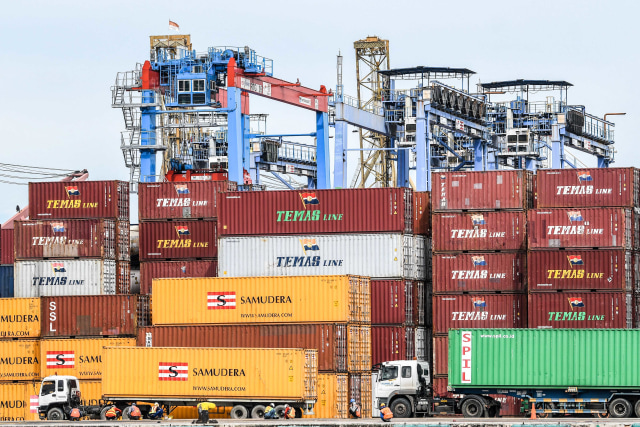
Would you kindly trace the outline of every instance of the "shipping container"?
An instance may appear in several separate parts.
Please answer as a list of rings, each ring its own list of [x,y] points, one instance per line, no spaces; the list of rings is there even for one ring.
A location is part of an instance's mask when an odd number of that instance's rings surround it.
[[[182,324],[293,323],[350,322],[370,323],[370,302],[369,279],[356,276],[307,276],[303,277],[225,278],[163,279],[154,280],[153,309],[153,325]]]
[[[427,332],[426,328],[422,327],[415,327],[415,351],[416,359],[420,361],[428,361],[428,354],[427,352],[430,347],[427,343],[429,339],[427,336]]]
[[[0,340],[0,381],[29,381],[39,379],[41,367],[40,348],[40,342],[36,340]]]
[[[25,338],[35,338],[40,337],[41,321],[40,309],[41,305],[40,299],[36,298],[0,298],[0,338],[4,339]]]
[[[614,250],[602,250],[532,251],[528,253],[528,283],[530,292],[569,290],[604,290],[635,291],[633,255],[630,251],[616,249]]]
[[[481,295],[439,295],[433,297],[433,308],[434,318],[433,334],[447,334],[449,329],[456,328],[503,327],[518,328],[526,326],[527,316],[526,306],[527,302],[527,296],[523,294],[485,294]],[[533,310],[538,310],[534,305]]]
[[[105,360],[103,347],[126,347],[135,346],[136,338],[104,338],[65,339],[41,339],[40,344],[40,376],[45,377],[51,375],[72,375],[81,380],[86,379],[101,379],[103,375],[103,364]]]
[[[27,261],[16,261],[14,274],[15,276],[14,291],[15,297],[63,296],[72,295],[100,295],[116,293],[116,261],[96,259],[68,260],[61,260],[57,259],[42,261],[31,260]]]
[[[103,405],[107,403],[102,399],[102,384],[101,380],[93,380],[80,380],[79,383],[81,395],[80,396],[80,406],[94,406]]]
[[[122,181],[75,181],[71,182],[29,182],[29,213],[31,219],[39,219],[106,218],[129,221],[129,183]]]
[[[122,398],[143,396],[154,399],[173,397],[257,399],[286,399],[292,401],[315,400],[317,396],[317,354],[316,350],[290,349],[159,348],[106,348],[105,355],[103,386],[103,395],[107,397],[118,397]],[[163,367],[173,365],[181,367],[175,380],[163,372]]]
[[[434,273],[433,288],[434,293],[483,292],[524,292],[526,288],[526,253],[479,253],[437,254],[432,256]]]
[[[237,190],[237,183],[230,181],[210,181],[206,182],[178,182],[140,183],[138,189],[139,211],[139,221],[173,219],[194,219],[217,218],[219,201],[222,196],[221,192]]]
[[[0,264],[5,265],[11,265],[15,262],[14,241],[14,229],[12,224],[9,228],[4,228],[0,229]]]
[[[414,296],[417,296],[417,291],[414,291],[414,282],[409,280],[371,280],[371,320],[372,324],[401,324],[412,325],[414,322],[414,317],[413,308],[418,305],[414,303]]]
[[[221,236],[232,236],[314,234],[344,233],[359,234],[376,232],[399,233],[413,233],[412,200],[412,190],[404,188],[377,188],[375,189],[351,189],[284,191],[234,192],[222,195],[219,212]]]
[[[139,329],[137,343],[138,347],[221,347],[236,348],[240,347],[253,348],[305,348],[318,350],[318,371],[346,372],[349,370],[362,371],[370,368],[370,341],[368,348],[361,329],[369,330],[369,326],[361,325],[356,326],[343,324],[276,324],[212,325],[158,326]]]
[[[431,202],[430,198],[431,192],[413,192],[413,199],[414,202],[413,207],[413,234],[420,235],[431,236]]]
[[[636,349],[640,348],[640,330],[621,330],[568,329],[548,330],[526,329],[479,329],[470,331],[454,330],[449,332],[449,384],[455,387],[476,388],[503,388],[507,386],[511,389],[541,388],[566,390],[568,384],[581,390],[593,388],[604,389],[637,389],[640,382],[640,367],[635,356]],[[463,384],[461,376],[461,339],[463,334],[471,339],[470,371]],[[527,368],[523,370],[523,361],[526,361]]]
[[[349,409],[349,400],[348,375],[336,373],[319,373],[317,383],[318,399],[314,407],[314,415],[303,415],[303,418],[327,419],[331,418],[344,419],[349,418],[348,407]]]
[[[180,221],[148,222],[140,224],[140,261],[146,261],[167,259],[214,258],[218,256],[216,222],[215,220],[207,220],[203,221]]]
[[[372,377],[370,372],[368,373],[349,374],[349,400],[353,399],[360,404],[361,408],[362,419],[370,418],[372,413],[372,404],[373,400],[372,393]]]
[[[138,302],[137,313],[137,324],[138,328],[152,326],[151,315],[151,304],[150,295],[138,295],[137,298]]]
[[[425,284],[424,282],[415,281],[411,283],[413,283],[412,290],[413,294],[412,299],[413,306],[412,310],[413,318],[413,325],[420,326],[425,326],[425,312],[426,304],[425,304],[427,293],[426,295]]]
[[[635,249],[638,241],[637,235],[639,228],[633,224],[637,221],[638,215],[634,214],[631,209],[613,208],[581,208],[577,209],[539,209],[528,211],[528,244],[530,249],[582,248],[588,249],[609,248]]]
[[[210,260],[192,261],[185,260],[181,261],[156,261],[144,262],[140,264],[140,294],[152,294],[152,280],[160,278],[187,278],[210,277],[217,277],[218,262],[214,260]]]
[[[14,298],[14,265],[0,265],[0,298]]]
[[[498,170],[494,171],[483,171],[469,172],[465,171],[437,172],[432,172],[433,194],[433,211],[438,212],[456,210],[499,210],[503,209],[524,210],[531,208],[533,193],[532,185],[533,173],[525,170]]]
[[[517,251],[526,249],[526,221],[524,212],[502,212],[450,213],[441,213],[432,215],[433,227],[433,252],[474,251]]]
[[[629,328],[633,328],[634,310],[633,294],[626,292],[571,292],[530,293],[529,298],[529,307],[530,307],[528,323],[528,328],[574,328],[578,329]]]
[[[561,169],[539,170],[537,174],[538,208],[565,207],[638,207],[640,203],[639,187],[640,183],[640,170],[635,168],[594,168],[590,169]]]
[[[523,415],[522,409],[522,400],[514,397],[502,395],[488,395],[500,403],[501,407],[500,408],[499,416],[504,417],[519,417]],[[438,396],[448,398],[460,398],[465,395],[455,394],[447,391],[448,384],[448,380],[447,376],[439,376],[432,379],[434,392]]]
[[[102,296],[68,296],[46,297],[42,298],[42,337],[100,336],[128,335],[135,336],[137,324],[137,295],[104,295]]]
[[[432,368],[432,376],[444,376],[448,375],[448,336],[444,335],[433,337],[433,345]]]
[[[229,237],[220,239],[220,252],[218,273],[220,277],[281,276],[296,276],[350,274],[379,278],[402,278],[412,280],[425,280],[426,273],[425,262],[426,251],[425,246],[427,240],[423,237],[394,234],[366,234],[362,235],[324,235],[249,237]]]
[[[40,383],[36,381],[24,382],[0,383],[0,421],[4,422],[31,421],[38,421],[39,417],[37,411]]]
[[[386,361],[401,360],[409,360],[415,358],[415,329],[412,327],[408,327],[400,325],[373,325],[371,328],[372,366]]]
[[[131,274],[130,263],[127,261],[121,261],[116,263],[116,294],[131,294]]]

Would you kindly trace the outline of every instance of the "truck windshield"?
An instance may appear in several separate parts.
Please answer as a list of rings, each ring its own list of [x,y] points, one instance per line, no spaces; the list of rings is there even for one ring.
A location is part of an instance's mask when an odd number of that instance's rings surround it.
[[[398,367],[396,366],[384,366],[382,369],[380,376],[380,380],[383,381],[392,380],[397,378],[398,376]]]
[[[51,394],[55,392],[55,381],[46,381],[42,383],[42,385],[40,395],[43,396]]]

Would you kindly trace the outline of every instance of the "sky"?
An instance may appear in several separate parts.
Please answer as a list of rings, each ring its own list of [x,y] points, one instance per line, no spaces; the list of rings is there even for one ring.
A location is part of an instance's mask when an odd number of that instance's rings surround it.
[[[0,51],[0,75],[3,86],[0,107],[1,144],[0,163],[67,169],[88,169],[92,180],[129,179],[120,148],[120,132],[125,129],[121,111],[111,108],[111,89],[118,71],[128,71],[149,58],[149,35],[167,34],[169,19],[179,24],[181,34],[190,34],[195,50],[204,51],[211,46],[250,46],[260,55],[274,60],[274,76],[318,89],[321,84],[336,90],[336,55],[342,51],[345,94],[356,95],[356,85],[354,41],[373,35],[390,40],[390,67],[430,66],[465,67],[477,72],[470,84],[511,79],[542,79],[570,81],[569,103],[587,106],[587,112],[602,117],[605,113],[626,112],[626,116],[613,117],[617,152],[615,166],[640,166],[634,130],[640,116],[639,96],[635,74],[640,66],[638,49],[640,2],[632,1],[450,1],[284,1],[280,0],[231,2],[211,1],[49,1],[4,2],[2,6],[3,23],[0,35],[5,44]],[[251,113],[268,113],[268,133],[307,133],[315,130],[315,114],[252,96]],[[27,205],[27,186],[1,183],[0,223],[12,216],[16,206]],[[132,222],[137,220],[135,201],[132,206]],[[350,132],[350,144],[357,144],[356,134]],[[591,166],[592,160],[582,154],[581,159]]]

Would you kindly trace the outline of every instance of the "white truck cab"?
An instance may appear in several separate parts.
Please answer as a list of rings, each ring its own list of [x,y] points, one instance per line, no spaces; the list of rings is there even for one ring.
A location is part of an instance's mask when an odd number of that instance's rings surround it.
[[[428,397],[428,386],[430,383],[430,376],[427,362],[421,362],[414,360],[402,360],[396,361],[383,362],[376,381],[374,394],[377,398],[376,407],[381,403],[385,403],[391,410],[396,418],[407,418],[412,416],[416,412],[427,412],[428,408],[422,408],[428,402],[421,402],[420,397]]]
[[[80,402],[80,393],[79,382],[77,378],[72,376],[56,375],[45,377],[42,381],[39,395],[38,408],[38,412],[41,419],[58,420],[63,420],[70,411],[73,405],[78,405]]]

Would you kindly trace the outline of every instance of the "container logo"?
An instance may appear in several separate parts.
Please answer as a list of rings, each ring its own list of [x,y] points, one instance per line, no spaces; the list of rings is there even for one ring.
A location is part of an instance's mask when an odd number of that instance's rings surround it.
[[[39,401],[39,396],[37,395],[30,395],[30,413],[38,413]]]
[[[180,226],[175,226],[176,231],[179,237],[180,236],[189,236],[190,234],[190,232],[188,226],[184,225]]]
[[[306,254],[307,251],[319,251],[320,249],[318,244],[317,243],[315,238],[313,239],[299,239],[300,243],[301,244],[303,248],[303,252]]]
[[[184,275],[185,273],[186,275],[187,269],[186,265],[182,265],[181,267],[181,271]]]
[[[487,264],[485,260],[484,256],[471,256],[472,260],[473,266],[486,266]]]
[[[588,182],[592,181],[592,178],[589,170],[585,172],[578,172],[578,178],[579,182]]]
[[[571,255],[567,256],[569,263],[571,267],[576,266],[580,266],[584,265],[584,263],[581,257],[581,255]]]
[[[484,297],[474,297],[473,299],[472,297],[472,302],[474,310],[480,311],[484,311],[485,310],[487,306]]]
[[[568,298],[569,303],[572,310],[575,308],[585,307],[585,305],[583,302],[581,297],[575,297],[573,298]]]
[[[471,214],[472,225],[474,226],[481,225],[485,225],[486,223],[484,218],[482,214]]]
[[[58,263],[51,263],[51,266],[55,274],[56,273],[62,273],[66,272],[66,270],[64,266],[64,263],[60,262]]]
[[[158,377],[159,381],[188,381],[188,363],[161,362],[159,362]]]
[[[461,331],[461,383],[471,383],[472,379],[471,375],[472,359],[472,335],[471,331]]]
[[[306,193],[301,193],[299,194],[304,207],[306,208],[309,205],[319,205],[320,203],[317,197],[315,192],[304,192]]]
[[[578,221],[584,221],[580,211],[568,211],[567,214],[571,222]]]
[[[184,194],[190,194],[190,192],[186,184],[175,184],[174,186],[177,194],[179,195]]]
[[[47,368],[75,368],[75,355],[74,351],[47,351],[46,356],[46,364]]]
[[[227,291],[228,292],[207,292],[207,308],[211,310],[214,309],[236,309],[236,293]]]
[[[65,232],[64,222],[52,222],[51,224],[52,230],[54,233],[59,232]]]
[[[68,197],[75,196],[80,196],[80,194],[79,190],[77,186],[66,186],[65,189],[66,192]]]

